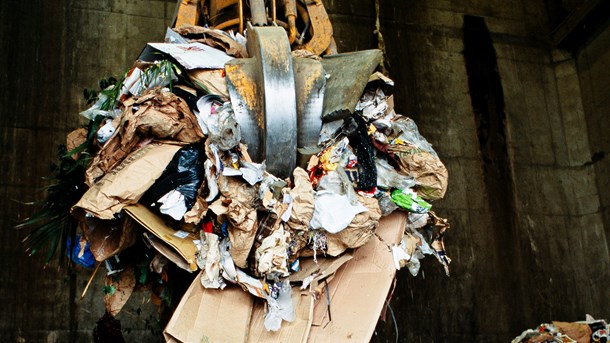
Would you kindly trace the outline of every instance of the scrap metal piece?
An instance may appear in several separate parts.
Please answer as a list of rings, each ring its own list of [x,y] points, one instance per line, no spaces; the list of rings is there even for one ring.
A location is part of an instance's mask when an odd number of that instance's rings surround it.
[[[353,113],[371,75],[382,60],[382,51],[375,49],[325,56],[322,60],[322,65],[325,71],[330,75],[326,83],[326,95],[324,102],[322,117],[322,122],[327,122],[348,117]]]
[[[266,160],[268,172],[280,177],[288,177],[296,165],[297,127],[297,111],[293,65],[289,43],[284,29],[280,27],[254,27],[249,25],[247,47],[248,53],[252,58],[231,60],[225,66],[227,83],[231,100],[236,117],[244,133],[243,138],[254,161],[259,162]]]
[[[267,17],[265,5],[264,0],[250,0],[250,4],[251,18],[252,25],[259,26],[263,26],[267,24]]]
[[[195,26],[198,24],[199,16],[199,11],[198,7],[199,3],[199,0],[183,0],[178,4],[176,19],[174,27],[177,28],[191,26]]]
[[[298,116],[297,123],[298,130],[297,135],[297,144],[299,148],[316,146],[318,141],[322,122],[321,118],[322,114],[326,85],[326,74],[320,62],[315,60],[304,58],[293,58],[295,77],[295,84],[297,100],[297,112]],[[305,167],[311,155],[298,153],[298,166]]]
[[[311,39],[307,42],[297,47],[296,49],[302,49],[310,51],[315,55],[319,55],[326,51],[329,47],[333,38],[333,31],[331,23],[322,1],[318,0],[311,0],[309,1],[305,1],[311,28],[313,32]]]

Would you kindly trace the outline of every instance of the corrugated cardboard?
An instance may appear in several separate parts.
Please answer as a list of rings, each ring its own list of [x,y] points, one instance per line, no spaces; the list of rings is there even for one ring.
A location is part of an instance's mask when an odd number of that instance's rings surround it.
[[[201,284],[199,275],[193,282],[183,297],[164,331],[164,336],[167,342],[195,343],[238,342],[245,342],[247,338],[253,303],[253,297],[236,285],[228,285],[224,290],[204,288]]]
[[[124,206],[137,203],[141,197],[154,183],[160,176],[181,146],[172,144],[151,143],[130,154],[120,164],[93,185],[71,209],[71,213],[77,217],[83,218],[86,213],[91,213],[101,219],[113,219],[115,214],[121,211]]]
[[[196,262],[197,247],[193,241],[200,239],[195,234],[184,232],[184,237],[182,238],[176,235],[177,231],[166,225],[163,220],[140,203],[124,207],[125,212],[141,224],[145,228],[160,239],[175,249],[180,255],[190,265],[190,269],[194,271],[198,269]]]
[[[276,332],[268,331],[264,328],[265,306],[264,302],[258,299],[255,302],[251,320],[249,324],[250,328],[247,342],[251,343],[258,342],[276,343],[291,342],[306,342],[307,337],[311,326],[314,304],[314,298],[310,295],[308,291],[299,291],[298,287],[292,287],[292,295],[293,305],[296,316],[294,322],[283,322],[280,330]]]
[[[382,240],[375,236],[364,246],[354,251],[352,257],[349,253],[336,258],[319,258],[317,266],[310,260],[302,260],[301,272],[291,275],[291,281],[298,282],[313,274],[320,274],[313,281],[308,290],[300,291],[298,286],[293,288],[293,304],[297,318],[292,322],[284,322],[279,332],[267,332],[264,327],[265,304],[263,300],[253,298],[249,293],[235,287],[219,290],[204,289],[197,278],[186,293],[164,332],[167,342],[200,342],[205,335],[209,342],[242,342],[242,333],[246,332],[248,342],[336,342],[349,340],[353,342],[369,342],[385,302],[396,272],[390,246],[399,243],[403,235],[407,217],[403,212],[396,212],[382,219],[376,232]],[[204,328],[197,317],[198,312],[211,314],[214,325],[209,325]],[[330,298],[331,319],[329,322],[326,287]],[[313,293],[319,294],[319,299],[314,303]]]
[[[313,322],[307,342],[337,342],[349,340],[351,342],[369,342],[374,331],[396,272],[391,251],[388,245],[398,244],[402,237],[408,216],[402,212],[395,212],[382,219],[376,232],[383,241],[378,238],[373,238],[364,246],[354,251],[354,258],[349,261],[336,272],[334,277],[329,283],[330,307],[332,320],[328,321],[328,310],[326,301],[318,301],[315,305]]]

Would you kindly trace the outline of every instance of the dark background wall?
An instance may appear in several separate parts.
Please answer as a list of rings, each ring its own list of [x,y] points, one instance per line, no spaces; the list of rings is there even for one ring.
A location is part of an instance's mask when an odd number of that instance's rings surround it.
[[[449,279],[431,258],[425,259],[420,275],[414,278],[405,271],[400,272],[392,306],[398,320],[400,342],[506,342],[525,329],[550,320],[581,321],[586,313],[610,319],[606,304],[610,303],[608,238],[610,234],[609,140],[610,30],[603,24],[572,50],[555,49],[550,38],[553,28],[588,1],[517,0],[417,0],[399,1],[379,0],[381,31],[385,40],[388,71],[396,83],[396,111],[411,116],[447,165],[451,177],[446,198],[434,205],[438,214],[450,218],[452,227],[446,240],[453,263]],[[81,90],[93,87],[100,78],[125,72],[146,42],[161,40],[174,12],[174,0],[56,0],[52,2],[4,0],[0,8],[0,136],[0,218],[3,231],[0,243],[0,341],[35,342],[89,342],[93,324],[103,313],[100,286],[92,287],[84,300],[77,300],[89,274],[78,273],[76,288],[70,289],[69,275],[53,267],[42,269],[40,258],[28,258],[19,242],[26,234],[12,228],[16,221],[26,217],[32,210],[13,200],[37,200],[49,163],[55,159],[55,146],[63,141],[67,132],[83,123],[77,113],[85,107]],[[375,29],[375,2],[371,0],[326,0],[340,51],[374,48],[378,45]],[[121,317],[128,341],[153,340],[156,335],[149,330],[154,313],[143,294],[137,294]],[[395,340],[392,323],[380,324],[375,341]]]

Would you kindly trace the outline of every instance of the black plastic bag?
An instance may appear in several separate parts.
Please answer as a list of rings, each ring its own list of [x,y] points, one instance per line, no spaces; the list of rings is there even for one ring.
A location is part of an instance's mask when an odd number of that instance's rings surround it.
[[[191,209],[196,200],[197,193],[205,176],[203,164],[204,164],[206,157],[204,150],[200,146],[192,145],[181,149],[178,151],[163,173],[147,191],[141,198],[140,203],[149,206],[157,203],[159,199],[174,189],[179,192],[184,196],[186,208]]]

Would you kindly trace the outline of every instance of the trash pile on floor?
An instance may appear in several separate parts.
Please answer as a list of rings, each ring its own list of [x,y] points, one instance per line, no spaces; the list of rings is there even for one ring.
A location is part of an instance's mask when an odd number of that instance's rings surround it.
[[[585,321],[573,322],[566,322],[554,321],[550,324],[542,324],[536,329],[529,329],[525,331],[510,342],[514,343],[590,343],[592,342],[605,343],[610,341],[610,328],[605,320],[595,319],[588,314]]]
[[[116,315],[138,284],[149,282],[156,273],[157,286],[166,283],[174,266],[199,275],[187,291],[164,332],[169,341],[197,341],[221,329],[223,338],[238,341],[248,337],[281,334],[286,326],[298,331],[295,341],[314,334],[312,328],[339,321],[341,307],[368,306],[357,310],[372,313],[373,327],[386,299],[395,271],[405,267],[416,276],[423,256],[433,255],[449,275],[449,262],[442,239],[450,224],[431,210],[432,203],[445,195],[448,179],[447,171],[431,144],[420,134],[414,120],[394,112],[393,81],[375,70],[382,56],[378,50],[320,57],[292,52],[294,70],[316,63],[324,69],[312,92],[295,80],[299,119],[313,111],[314,120],[299,122],[295,132],[270,127],[272,116],[265,132],[251,115],[261,109],[247,100],[247,91],[254,89],[237,71],[249,55],[245,36],[197,27],[168,31],[165,43],[149,43],[133,67],[121,80],[103,80],[100,91],[85,91],[92,106],[80,114],[90,121],[88,127],[70,132],[63,160],[81,172],[71,213],[79,221],[78,234],[68,239],[70,260],[89,268],[102,264],[107,270],[105,293],[107,312]],[[295,137],[294,162],[276,164],[293,153],[280,137],[287,134]],[[346,54],[349,60],[365,59],[352,74],[341,73]],[[299,137],[314,124],[315,137]],[[307,101],[301,103],[298,92],[309,92]],[[266,94],[284,102],[283,94]],[[344,293],[351,297],[352,301],[340,302]]]

